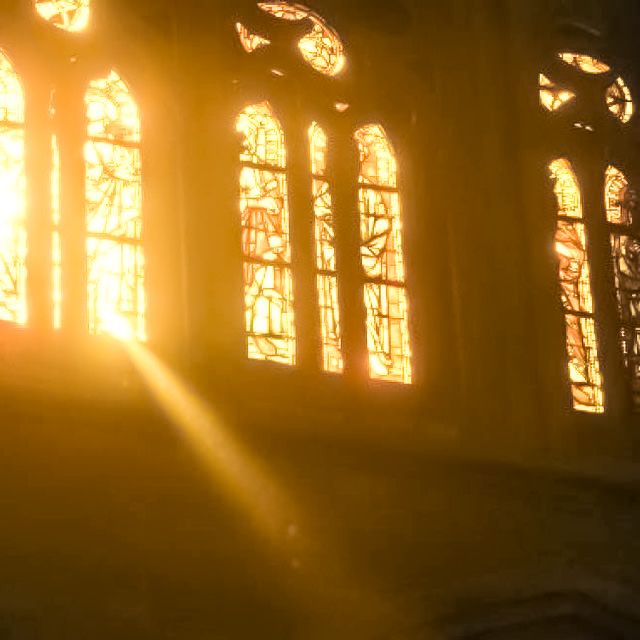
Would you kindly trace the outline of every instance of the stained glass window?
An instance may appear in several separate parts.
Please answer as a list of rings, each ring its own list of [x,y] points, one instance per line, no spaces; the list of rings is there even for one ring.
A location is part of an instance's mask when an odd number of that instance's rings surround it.
[[[620,326],[620,343],[625,365],[629,373],[633,404],[636,411],[640,410],[640,241],[631,228],[633,221],[632,212],[636,203],[636,197],[622,171],[613,166],[608,166],[605,176],[605,206],[607,214],[607,220],[610,225],[610,234]]]
[[[85,145],[86,187],[88,318],[89,331],[94,334],[110,334],[120,338],[146,339],[145,310],[145,268],[142,238],[141,129],[138,108],[126,85],[113,70],[108,77],[91,82],[85,98],[88,122],[88,139]]]
[[[361,128],[356,133],[355,138],[358,144],[360,161],[359,184],[359,200],[361,236],[361,258],[365,276],[365,303],[367,311],[367,327],[370,373],[374,379],[410,384],[412,380],[412,363],[408,323],[408,305],[402,244],[402,230],[396,156],[384,130],[381,126],[373,124]]]
[[[27,323],[26,272],[27,238],[26,232],[25,161],[25,114],[24,95],[20,80],[6,55],[0,51],[0,192],[2,196],[0,200],[0,320],[22,325]]]
[[[268,103],[264,102],[244,108],[237,121],[237,131],[243,135],[243,149],[241,153],[240,202],[244,264],[245,312],[248,343],[248,356],[252,359],[263,360],[292,365],[296,363],[296,344],[294,318],[288,197],[287,188],[285,136],[281,126]]]
[[[76,32],[84,30],[88,26],[90,15],[90,0],[35,0],[35,6],[39,15],[55,26],[61,29],[72,32]]]
[[[586,233],[583,217],[582,199],[579,184],[569,160],[559,159],[551,163],[550,170],[558,208],[555,247],[559,263],[559,277],[561,297],[565,319],[568,364],[574,409],[581,412],[604,413],[604,392],[599,360]]]
[[[311,31],[304,35],[298,42],[298,47],[305,61],[317,71],[326,75],[334,76],[340,73],[346,65],[346,59],[343,45],[338,33],[326,23],[323,18],[309,8],[299,4],[291,4],[287,2],[263,2],[257,4],[261,9],[277,18],[289,21],[297,22],[308,20],[312,26]]]
[[[330,185],[327,179],[327,162],[328,146],[327,135],[318,124],[314,122],[309,131],[311,149],[312,183],[314,203],[317,281],[321,319],[323,358],[323,365],[326,372],[341,373],[344,369],[340,320],[334,217]]]
[[[238,22],[236,25],[236,29],[241,43],[246,52],[251,53],[261,48],[269,46],[272,43],[267,39],[250,31],[243,24]]]
[[[575,98],[575,93],[566,89],[560,88],[547,77],[543,74],[539,74],[539,92],[541,105],[550,112],[556,111]]]
[[[598,75],[599,74],[607,73],[610,71],[610,67],[601,61],[591,56],[587,55],[569,52],[563,52],[558,54],[558,57],[566,63],[585,73]]]
[[[628,123],[632,118],[635,109],[631,92],[622,78],[618,77],[608,88],[606,94],[606,101],[609,111],[624,124]]]

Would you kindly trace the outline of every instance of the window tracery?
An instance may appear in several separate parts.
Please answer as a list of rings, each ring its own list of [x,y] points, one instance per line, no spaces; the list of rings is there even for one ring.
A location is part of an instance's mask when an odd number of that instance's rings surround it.
[[[552,162],[549,168],[557,203],[557,222],[555,244],[559,265],[559,277],[562,305],[564,311],[569,372],[574,409],[581,412],[604,413],[604,393],[598,351],[586,231],[583,219],[583,209],[580,187],[569,160],[559,159]]]
[[[610,71],[610,67],[603,62],[591,56],[572,52],[562,52],[557,55],[561,60],[568,64],[585,73],[597,75],[607,73]]]
[[[640,409],[640,241],[632,228],[633,220],[633,210],[636,204],[636,197],[630,186],[624,173],[614,166],[610,166],[606,169],[605,180],[605,206],[609,225],[618,311],[620,323],[620,343],[623,357],[630,379],[633,405],[636,411]]]
[[[58,28],[71,32],[78,32],[83,30],[88,26],[90,17],[90,0],[35,0],[35,6],[37,11],[40,16]]]
[[[0,320],[20,325],[27,324],[27,312],[26,283],[27,275],[26,262],[27,248],[26,219],[25,130],[25,107],[23,90],[20,79],[6,54],[0,50],[0,192],[2,196],[0,200]]]
[[[412,382],[412,363],[408,323],[408,304],[405,280],[397,164],[395,154],[383,128],[375,123],[363,127],[356,132],[355,138],[358,144],[360,161],[359,187],[359,203],[361,222],[361,258],[366,280],[365,285],[365,304],[367,311],[367,329],[370,371],[371,378],[408,384]]]
[[[539,75],[539,84],[540,104],[547,110],[553,112],[561,108],[569,102],[575,99],[576,95],[574,92],[560,88],[545,75],[541,73]]]
[[[320,15],[305,6],[298,4],[291,4],[287,2],[259,2],[258,7],[265,12],[279,19],[295,22],[307,20],[312,24],[311,31],[304,35],[298,42],[298,48],[304,60],[313,68],[320,73],[331,76],[337,75],[344,69],[346,62],[343,43],[335,30],[328,25]]]
[[[631,92],[622,78],[618,77],[607,89],[606,94],[606,103],[609,110],[621,123],[626,124],[630,121],[634,113],[635,108]]]
[[[344,368],[341,333],[334,217],[330,185],[327,179],[327,152],[328,142],[326,133],[317,123],[313,123],[309,131],[312,171],[312,183],[314,203],[317,281],[321,319],[324,370],[331,373],[341,373]]]
[[[258,49],[266,47],[270,45],[271,41],[257,34],[253,33],[245,26],[241,22],[236,22],[236,29],[242,46],[247,53],[252,53]]]
[[[294,319],[293,277],[292,273],[286,167],[286,150],[284,133],[268,102],[247,106],[238,117],[236,130],[243,135],[243,149],[241,153],[240,201],[244,263],[245,311],[249,358],[291,365],[296,364],[296,341]]]
[[[108,77],[91,82],[85,97],[88,123],[88,137],[85,147],[86,187],[88,318],[89,331],[94,334],[110,334],[122,338],[146,339],[145,308],[145,266],[142,242],[142,192],[140,143],[141,139],[140,117],[137,106],[126,85],[113,70]]]

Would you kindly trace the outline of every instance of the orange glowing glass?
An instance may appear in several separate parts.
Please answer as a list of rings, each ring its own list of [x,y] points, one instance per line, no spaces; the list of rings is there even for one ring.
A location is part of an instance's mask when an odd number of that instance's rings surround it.
[[[309,131],[312,172],[312,185],[314,202],[317,282],[321,320],[323,359],[324,370],[331,373],[342,373],[344,369],[340,320],[334,217],[330,185],[327,179],[328,142],[326,134],[317,123],[313,123]]]
[[[360,163],[359,184],[359,197],[361,240],[361,257],[365,278],[365,303],[367,311],[367,327],[370,373],[373,379],[410,384],[412,380],[412,358],[409,333],[408,298],[406,289],[402,237],[402,224],[398,186],[398,169],[395,153],[385,131],[380,125],[373,124],[360,128],[354,136],[358,144]]]
[[[88,26],[90,17],[90,0],[35,0],[35,7],[38,14],[56,27],[71,32],[78,32],[84,30]]]
[[[27,271],[26,266],[27,244],[26,221],[25,126],[25,109],[23,89],[19,78],[6,55],[0,51],[0,192],[2,196],[0,200],[0,320],[24,326],[27,321],[27,302],[26,289]]]
[[[89,331],[93,334],[107,334],[122,338],[146,339],[145,261],[142,240],[143,222],[142,218],[141,127],[138,108],[126,85],[113,70],[108,77],[91,82],[85,98],[88,123],[88,138],[85,145],[86,187],[88,316]]]
[[[634,114],[635,108],[631,92],[622,78],[618,77],[608,88],[606,92],[606,102],[609,110],[621,123],[626,124],[630,121]]]
[[[236,25],[236,32],[237,32],[242,46],[247,53],[252,53],[257,50],[268,46],[272,43],[269,40],[257,34],[253,33],[239,21]]]
[[[344,68],[346,64],[346,58],[342,41],[336,31],[328,25],[322,17],[310,9],[300,4],[291,4],[287,2],[262,2],[258,4],[259,8],[279,19],[295,22],[307,20],[312,24],[311,30],[298,41],[298,48],[304,60],[313,68],[320,73],[331,76],[338,75]]]
[[[624,362],[626,367],[634,410],[640,412],[640,239],[633,226],[633,215],[637,202],[636,193],[631,187],[625,174],[619,168],[609,165],[605,173],[605,205],[610,231],[610,237],[619,321],[619,341]]]
[[[542,72],[539,76],[539,92],[541,105],[547,110],[553,112],[558,110],[576,97],[575,93],[565,89],[561,89],[546,76]]]
[[[604,391],[599,359],[586,231],[583,219],[583,206],[579,184],[570,162],[563,158],[552,162],[549,167],[554,191],[557,201],[557,220],[555,248],[558,259],[561,298],[565,317],[566,341],[569,374],[574,409],[581,412],[604,413]]]
[[[236,128],[243,137],[243,149],[241,153],[240,202],[244,264],[245,316],[249,358],[291,365],[296,364],[296,341],[294,319],[293,277],[291,267],[291,255],[287,185],[285,136],[281,126],[267,101],[246,107],[237,119]]]
[[[563,52],[558,54],[558,57],[564,62],[587,74],[592,74],[596,75],[610,72],[610,67],[603,62],[591,56],[572,52]]]

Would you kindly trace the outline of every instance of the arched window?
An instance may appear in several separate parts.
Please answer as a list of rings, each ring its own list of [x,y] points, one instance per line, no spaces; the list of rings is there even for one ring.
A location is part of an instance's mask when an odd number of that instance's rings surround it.
[[[292,365],[296,363],[296,340],[294,320],[293,291],[286,166],[287,159],[284,132],[267,101],[244,108],[237,121],[237,129],[243,136],[243,149],[240,157],[242,165],[240,176],[240,206],[242,226],[242,244],[244,260],[245,314],[248,354],[251,359],[263,360]]]
[[[27,322],[26,265],[27,248],[25,182],[25,116],[24,95],[20,80],[6,54],[0,50],[0,192],[2,196],[0,200],[0,320],[24,326]]]
[[[373,124],[362,127],[354,135],[358,144],[360,161],[359,182],[359,197],[361,240],[361,258],[365,276],[365,302],[367,314],[367,334],[371,378],[410,384],[412,379],[411,353],[408,324],[408,309],[402,241],[402,226],[398,185],[397,163],[394,151],[383,127]]]
[[[107,334],[142,340],[146,339],[145,312],[145,267],[142,240],[142,195],[141,172],[141,125],[137,106],[126,85],[113,70],[108,77],[91,82],[85,96],[88,125],[88,137],[85,145],[86,191],[88,328],[91,334]]]
[[[243,52],[266,62],[265,73],[292,81],[301,97],[312,80],[293,58],[291,66],[283,65],[282,51],[292,50],[294,41],[305,65],[314,70],[319,90],[333,97],[320,105],[310,97],[308,113],[315,114],[319,121],[305,120],[303,97],[296,113],[290,115],[287,122],[301,127],[291,134],[293,142],[291,155],[287,160],[282,129],[267,102],[245,108],[238,121],[238,129],[244,136],[241,181],[241,201],[245,279],[246,320],[250,358],[296,364],[296,347],[300,353],[300,362],[319,362],[323,372],[335,374],[359,370],[364,359],[363,344],[367,344],[370,379],[409,384],[413,381],[396,156],[383,128],[373,123],[356,131],[355,141],[360,158],[358,200],[349,199],[355,176],[349,177],[348,150],[355,147],[347,121],[358,122],[357,106],[344,101],[347,61],[341,36],[318,14],[303,5],[286,2],[257,2],[257,7],[273,19],[257,20],[255,27],[238,21],[235,26]],[[309,324],[314,313],[320,324],[315,335],[294,327],[293,288],[289,218],[288,187],[292,189],[296,286],[306,290],[296,303],[296,317]],[[287,161],[296,165],[294,175],[300,175],[300,144],[303,127],[307,130],[311,168],[311,181],[302,186],[297,180],[287,185]],[[279,20],[297,24],[291,31],[292,43],[287,40],[288,30],[269,26]],[[347,215],[361,230],[361,243],[354,244]],[[317,310],[311,305],[307,290],[313,280],[317,293]],[[358,294],[360,303],[341,309],[340,300]],[[329,140],[336,140],[335,153],[329,153]],[[312,240],[315,248],[313,257],[306,253]],[[344,222],[337,230],[336,218]]]
[[[583,208],[580,187],[570,162],[564,158],[551,162],[550,169],[554,192],[557,200],[556,252],[559,260],[559,277],[561,296],[565,319],[568,362],[574,410],[593,413],[604,413],[604,393],[598,351],[586,231],[583,219]]]
[[[611,65],[586,53],[572,51],[558,53],[539,76],[540,104],[552,114],[554,125],[553,134],[563,150],[563,157],[552,162],[550,168],[558,205],[556,248],[560,266],[560,281],[567,336],[570,380],[574,410],[602,414],[605,410],[604,376],[610,385],[623,378],[622,361],[630,378],[631,400],[636,409],[640,409],[640,246],[634,231],[633,210],[636,202],[626,176],[613,162],[607,167],[601,162],[615,149],[619,152],[628,147],[624,139],[629,133],[635,109],[631,90]],[[600,352],[600,345],[614,342],[603,338],[615,328],[611,320],[619,316],[619,338],[623,358]],[[585,178],[598,183],[580,185],[572,167],[573,156],[579,158]],[[590,194],[604,186],[604,195],[583,204],[584,193]],[[598,269],[594,290],[589,256],[591,251]],[[612,393],[605,404],[622,402],[623,394]],[[612,257],[611,268],[601,260],[608,251]],[[589,144],[583,144],[582,136],[590,136]],[[605,149],[597,143],[599,139],[607,141]],[[617,310],[611,308],[615,292]]]
[[[330,185],[327,179],[327,135],[317,123],[313,123],[309,131],[311,153],[313,201],[314,201],[317,283],[319,298],[324,370],[331,373],[341,373],[344,368],[340,319],[335,229],[332,199]]]
[[[623,172],[614,166],[610,166],[606,169],[605,182],[605,208],[609,225],[620,326],[620,343],[625,365],[627,369],[632,393],[632,401],[636,410],[640,409],[640,242],[634,228],[633,209],[636,203],[635,197]]]

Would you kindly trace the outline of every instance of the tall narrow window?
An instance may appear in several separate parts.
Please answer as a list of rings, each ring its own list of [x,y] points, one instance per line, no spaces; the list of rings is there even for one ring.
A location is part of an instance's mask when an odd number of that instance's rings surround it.
[[[361,240],[361,258],[366,280],[365,285],[365,303],[367,311],[367,327],[370,373],[371,377],[375,379],[410,384],[412,380],[411,351],[408,324],[408,306],[402,245],[402,231],[398,182],[397,162],[394,151],[382,127],[374,124],[365,126],[357,131],[355,137],[359,147],[360,166],[359,181],[359,197]]]
[[[88,124],[88,139],[85,146],[86,182],[88,321],[89,331],[94,334],[110,334],[122,338],[146,339],[145,314],[145,271],[142,235],[141,139],[140,120],[137,106],[124,82],[113,70],[108,77],[91,82],[86,97]]]
[[[312,183],[314,203],[317,280],[321,318],[323,357],[324,370],[331,373],[341,373],[344,368],[342,352],[335,239],[335,228],[331,193],[327,175],[327,137],[324,131],[317,123],[313,123],[309,131],[311,151]]]
[[[604,413],[604,393],[599,361],[594,314],[594,308],[581,194],[579,185],[569,160],[559,159],[551,162],[550,169],[558,210],[555,244],[559,263],[559,277],[561,296],[565,318],[568,364],[574,409],[581,412]]]
[[[296,345],[293,302],[293,290],[286,167],[286,153],[284,131],[267,102],[246,107],[237,119],[237,129],[244,137],[241,155],[240,202],[244,264],[245,312],[249,358],[293,365],[296,361]]]
[[[23,325],[27,323],[26,270],[27,238],[25,216],[26,212],[25,183],[25,135],[24,130],[25,120],[24,95],[20,80],[6,55],[0,50],[0,192],[1,196],[0,201],[0,321]]]
[[[640,242],[632,227],[633,222],[632,211],[634,196],[625,175],[614,166],[609,166],[606,171],[605,180],[605,205],[610,232],[615,281],[620,321],[620,343],[625,364],[629,372],[633,404],[636,411],[640,409]]]

